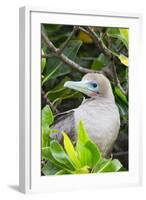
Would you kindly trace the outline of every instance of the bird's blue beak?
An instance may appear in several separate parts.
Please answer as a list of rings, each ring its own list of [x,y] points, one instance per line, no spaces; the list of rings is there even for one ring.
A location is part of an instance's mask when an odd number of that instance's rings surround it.
[[[87,81],[81,80],[83,81],[76,81],[78,82],[74,81],[68,81],[64,84],[64,88],[65,87],[79,91],[85,94],[90,97],[95,96],[97,96],[98,92],[98,85],[95,83],[94,83]]]

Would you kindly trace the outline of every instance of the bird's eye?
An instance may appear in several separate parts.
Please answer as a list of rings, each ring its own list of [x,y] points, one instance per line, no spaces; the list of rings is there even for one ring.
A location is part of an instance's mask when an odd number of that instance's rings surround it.
[[[92,83],[92,85],[95,89],[97,86],[97,84],[96,83]]]

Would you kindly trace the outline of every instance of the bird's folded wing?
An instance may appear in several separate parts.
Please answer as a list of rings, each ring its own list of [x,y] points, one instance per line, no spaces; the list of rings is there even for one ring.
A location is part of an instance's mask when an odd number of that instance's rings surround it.
[[[52,138],[56,139],[60,142],[62,142],[62,136],[61,132],[63,131],[67,133],[69,137],[73,140],[77,139],[76,138],[75,122],[74,115],[74,110],[69,110],[71,111],[64,112],[59,114],[55,116],[55,121],[53,125],[52,124],[52,128],[56,130],[58,132],[54,132],[56,133],[51,134]]]

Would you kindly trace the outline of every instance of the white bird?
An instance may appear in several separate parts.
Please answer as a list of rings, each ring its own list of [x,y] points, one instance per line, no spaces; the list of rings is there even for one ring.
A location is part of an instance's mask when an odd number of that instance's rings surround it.
[[[118,109],[115,103],[114,97],[110,83],[108,79],[104,75],[96,73],[87,73],[82,79],[82,80],[77,82],[73,81],[67,81],[64,86],[81,92],[87,95],[89,98],[83,101],[81,105],[77,108],[73,110],[66,112],[65,115],[61,115],[58,121],[54,124],[54,128],[60,130],[60,131],[64,130],[68,133],[70,137],[76,140],[77,132],[76,128],[80,120],[84,120],[85,127],[90,138],[93,142],[97,144],[104,156],[107,156],[110,152],[117,138],[119,132],[120,124],[120,118]],[[62,137],[59,133],[55,137]]]

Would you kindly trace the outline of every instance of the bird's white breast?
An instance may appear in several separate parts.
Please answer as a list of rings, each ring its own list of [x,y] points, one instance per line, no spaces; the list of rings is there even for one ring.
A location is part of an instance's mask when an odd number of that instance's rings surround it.
[[[118,135],[119,130],[120,126],[120,119],[118,109],[114,101],[109,100],[111,99],[101,98],[99,97],[98,99],[88,100],[85,103],[81,104],[79,108],[75,109],[75,121],[76,125],[78,124],[80,120],[83,120],[85,124],[85,127],[91,140],[97,144],[105,156],[106,155],[107,155],[112,147]]]

